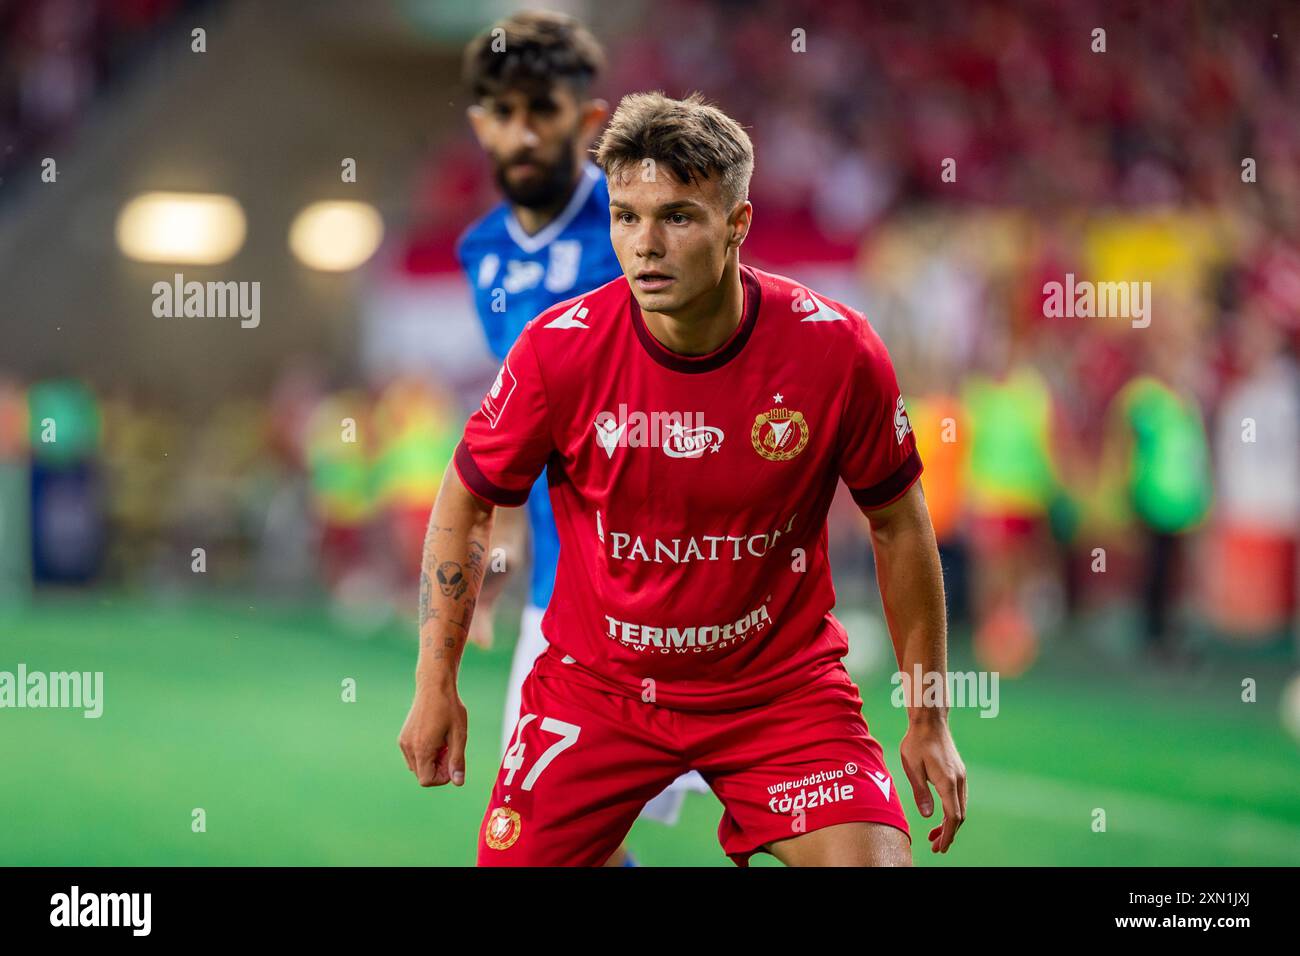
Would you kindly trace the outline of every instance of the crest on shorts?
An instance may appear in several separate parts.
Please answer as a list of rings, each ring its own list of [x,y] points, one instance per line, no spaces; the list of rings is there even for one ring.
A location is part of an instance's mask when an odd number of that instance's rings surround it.
[[[808,443],[810,433],[808,423],[801,412],[788,409],[781,404],[782,397],[779,392],[773,397],[778,405],[756,416],[751,431],[751,439],[754,450],[763,458],[774,461],[784,461],[791,460],[802,452]]]
[[[498,807],[492,811],[485,828],[485,841],[490,849],[505,850],[511,847],[517,840],[521,833],[522,827],[522,821],[519,813],[507,807]]]

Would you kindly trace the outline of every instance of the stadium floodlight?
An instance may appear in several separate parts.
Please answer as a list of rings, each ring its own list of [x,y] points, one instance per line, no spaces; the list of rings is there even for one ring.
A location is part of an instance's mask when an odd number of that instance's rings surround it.
[[[370,204],[357,201],[317,201],[303,208],[294,219],[289,232],[289,247],[300,262],[312,269],[333,272],[344,272],[359,267],[375,253],[382,239],[384,227],[380,213]]]
[[[193,264],[217,264],[231,259],[242,247],[246,233],[246,218],[240,203],[232,197],[218,194],[167,192],[147,192],[134,197],[123,206],[116,223],[116,240],[124,255],[139,261]]]

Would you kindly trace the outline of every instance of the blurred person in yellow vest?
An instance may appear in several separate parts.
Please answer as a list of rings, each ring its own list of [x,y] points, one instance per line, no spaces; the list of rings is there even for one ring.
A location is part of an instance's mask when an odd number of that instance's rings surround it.
[[[1038,629],[1026,605],[1026,597],[1038,584],[1059,582],[1061,575],[1054,562],[1049,532],[1049,513],[1060,489],[1052,457],[1053,399],[1046,381],[1028,360],[1026,343],[1005,329],[1000,339],[996,333],[986,348],[988,371],[969,375],[961,390],[961,404],[966,414],[968,447],[963,462],[963,495],[969,514],[974,622],[974,649],[982,665],[1014,677],[1028,668],[1037,655]]]
[[[372,479],[371,449],[374,441],[370,397],[361,390],[344,390],[327,395],[316,407],[309,418],[306,455],[313,510],[319,529],[322,577],[327,585],[334,589],[350,572],[364,569],[368,563],[367,528],[377,511]]]
[[[376,454],[374,466],[374,490],[376,506],[383,511],[392,557],[397,560],[399,580],[414,580],[418,575],[427,523],[445,469],[450,461],[459,437],[458,420],[450,399],[424,380],[413,377],[400,377],[385,386],[379,394],[374,411]]]

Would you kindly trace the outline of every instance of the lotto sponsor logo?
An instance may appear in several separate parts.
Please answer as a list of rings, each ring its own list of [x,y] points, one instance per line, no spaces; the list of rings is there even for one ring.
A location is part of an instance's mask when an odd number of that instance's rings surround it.
[[[607,636],[639,651],[656,649],[661,653],[697,653],[714,651],[744,641],[750,636],[765,629],[771,622],[766,603],[735,621],[721,625],[700,625],[684,627],[666,627],[620,621],[607,614]]]
[[[680,426],[671,429],[668,438],[662,447],[665,454],[672,458],[701,458],[706,451],[715,453],[719,451],[724,437],[723,432],[716,427],[704,426],[688,430]]]
[[[747,557],[761,558],[774,548],[779,537],[790,533],[798,513],[794,513],[785,525],[770,531],[737,535],[704,535],[666,539],[654,538],[646,539],[632,533],[600,529],[597,534],[609,545],[609,557],[617,560],[680,564],[702,561],[739,561]]]

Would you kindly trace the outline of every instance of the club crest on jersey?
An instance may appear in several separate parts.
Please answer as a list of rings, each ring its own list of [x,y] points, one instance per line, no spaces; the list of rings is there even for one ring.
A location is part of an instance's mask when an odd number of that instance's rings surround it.
[[[519,813],[507,807],[497,807],[492,812],[485,827],[485,841],[488,847],[495,850],[505,850],[509,848],[516,842],[522,831],[522,821]]]
[[[774,398],[778,405],[756,416],[751,431],[751,439],[754,450],[763,458],[773,461],[785,461],[793,459],[802,452],[807,445],[810,434],[808,423],[801,412],[793,411],[779,404],[782,398],[779,393]]]

